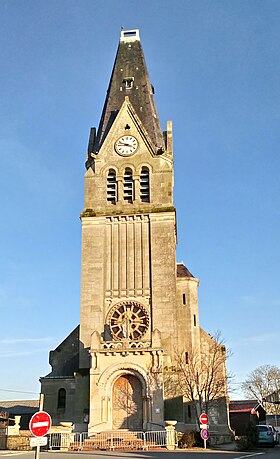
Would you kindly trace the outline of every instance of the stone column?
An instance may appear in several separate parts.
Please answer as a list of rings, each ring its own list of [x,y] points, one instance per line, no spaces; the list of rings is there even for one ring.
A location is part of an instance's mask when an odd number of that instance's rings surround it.
[[[166,448],[169,450],[175,450],[176,446],[176,434],[175,427],[174,427],[177,423],[177,421],[172,421],[174,420],[170,421],[165,421],[166,425],[165,429],[166,431]]]

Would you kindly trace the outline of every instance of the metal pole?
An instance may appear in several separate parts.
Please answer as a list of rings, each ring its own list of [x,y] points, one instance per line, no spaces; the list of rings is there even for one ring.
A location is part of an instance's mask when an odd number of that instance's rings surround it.
[[[40,393],[39,404],[39,411],[43,411],[44,398],[44,394]],[[39,459],[40,451],[40,446],[37,446],[35,450],[35,459]]]

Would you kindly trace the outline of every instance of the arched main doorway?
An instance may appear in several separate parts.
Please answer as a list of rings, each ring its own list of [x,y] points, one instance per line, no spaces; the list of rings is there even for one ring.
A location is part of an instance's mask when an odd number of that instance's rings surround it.
[[[126,374],[119,377],[115,382],[113,386],[112,409],[113,429],[128,429],[133,431],[142,430],[143,428],[143,408],[142,389],[142,385],[139,379],[133,375],[129,374]]]

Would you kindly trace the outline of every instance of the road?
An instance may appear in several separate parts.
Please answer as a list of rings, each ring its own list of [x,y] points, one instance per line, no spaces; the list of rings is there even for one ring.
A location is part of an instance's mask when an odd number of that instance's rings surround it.
[[[206,459],[204,455],[207,455],[207,459],[245,459],[249,458],[256,459],[279,459],[280,455],[280,446],[276,446],[275,448],[265,448],[252,452],[246,452],[242,453],[234,451],[218,451],[208,450],[204,451],[184,450],[185,451],[179,450],[173,452],[163,451],[137,451],[133,452],[111,451],[74,452],[40,452],[40,459]],[[32,452],[0,452],[0,459],[4,459],[16,457],[15,459],[34,459],[36,453]]]

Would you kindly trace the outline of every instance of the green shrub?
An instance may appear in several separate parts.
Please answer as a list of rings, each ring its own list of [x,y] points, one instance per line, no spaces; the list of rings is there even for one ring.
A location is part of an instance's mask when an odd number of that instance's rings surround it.
[[[179,439],[178,444],[179,448],[190,448],[194,447],[203,446],[203,440],[201,439],[200,432],[194,431],[186,431]]]
[[[239,449],[248,450],[255,449],[258,445],[258,431],[256,425],[252,423],[251,422],[246,430],[245,435],[240,437],[237,441],[237,446],[238,444]]]

